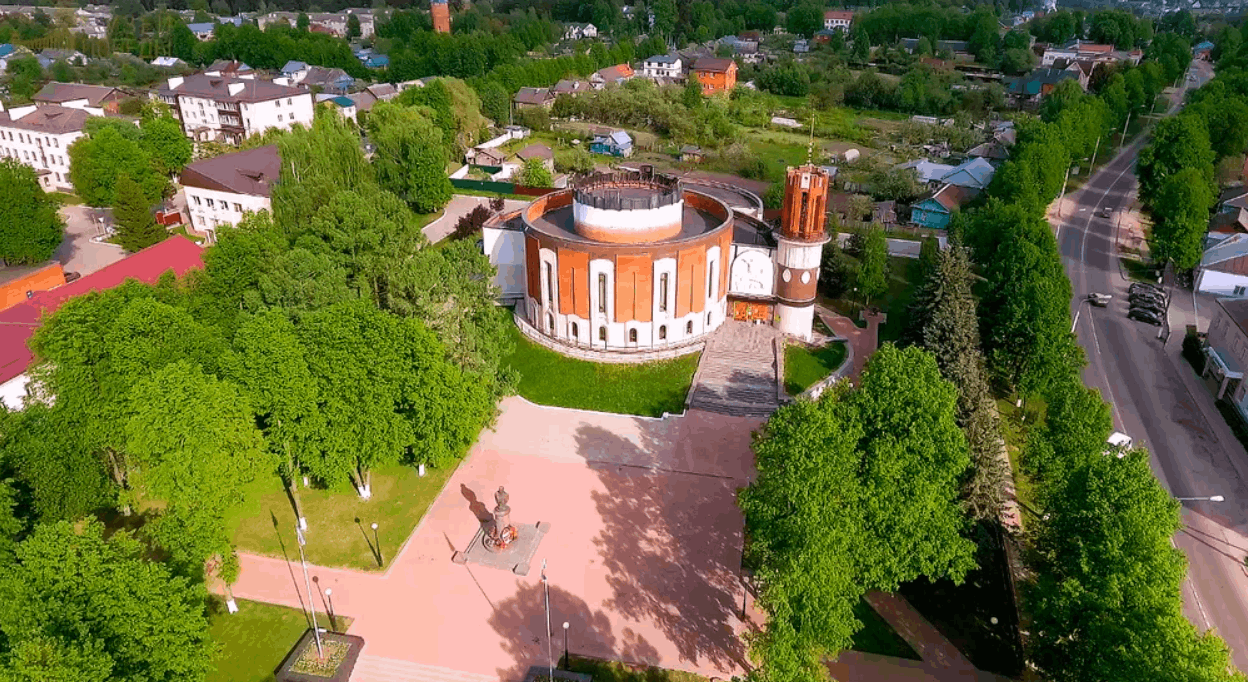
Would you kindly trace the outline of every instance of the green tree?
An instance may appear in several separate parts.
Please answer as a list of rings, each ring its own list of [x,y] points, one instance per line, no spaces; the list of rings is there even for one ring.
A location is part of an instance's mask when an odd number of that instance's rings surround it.
[[[516,182],[521,185],[529,187],[552,187],[554,183],[552,175],[541,159],[534,158],[526,160],[517,173],[516,178]]]
[[[148,111],[140,124],[140,145],[161,172],[167,174],[179,173],[192,159],[192,144],[183,132],[181,124],[166,112]]]
[[[955,421],[955,388],[941,378],[933,357],[917,348],[901,350],[886,344],[870,359],[858,390],[833,389],[816,402],[800,401],[778,411],[754,440],[759,476],[739,497],[748,530],[747,562],[756,568],[760,586],[759,604],[768,615],[767,628],[752,641],[753,652],[761,663],[760,680],[827,679],[823,661],[849,647],[853,633],[862,626],[853,616],[853,607],[867,590],[889,590],[920,576],[949,577],[959,582],[973,564],[973,545],[961,536],[965,523],[957,502],[959,480],[969,463],[966,443]]]
[[[348,16],[347,25],[348,38],[359,38],[361,35],[361,27],[359,18],[354,12]]]
[[[43,70],[35,56],[21,57],[9,60],[7,70],[9,93],[15,103],[22,103],[29,102],[42,86],[44,81]]]
[[[40,521],[74,520],[91,513],[115,507],[118,492],[110,483],[102,459],[85,446],[75,425],[65,419],[64,411],[35,402],[14,415],[0,437],[0,448],[5,454],[6,463],[14,469],[15,476],[29,493],[32,515]],[[3,529],[0,521],[0,537]]]
[[[491,81],[482,86],[478,93],[481,103],[481,113],[487,118],[493,121],[498,125],[503,125],[510,122],[510,97],[506,89],[501,84]]]
[[[1204,238],[1208,228],[1209,212],[1215,200],[1203,173],[1198,168],[1184,168],[1165,178],[1158,194],[1150,203],[1155,222],[1149,237],[1151,257],[1157,262],[1172,262],[1178,270],[1193,269],[1200,261],[1203,252]]]
[[[851,52],[851,60],[860,64],[864,64],[870,60],[871,56],[871,38],[865,29],[859,24],[852,29]]]
[[[140,682],[152,680],[201,680],[214,669],[214,648],[209,636],[204,606],[207,596],[203,586],[171,575],[164,565],[146,560],[144,547],[122,530],[105,538],[105,527],[93,519],[78,527],[68,522],[40,526],[17,547],[17,559],[0,574],[0,632],[8,644],[0,655],[0,675],[12,679],[48,680],[60,679]]]
[[[855,281],[859,293],[863,298],[864,304],[869,306],[871,301],[886,293],[888,289],[888,264],[887,243],[885,235],[882,229],[875,228],[867,231],[862,253],[860,266]]]
[[[126,447],[133,469],[128,481],[141,497],[168,503],[151,532],[188,576],[199,572],[210,555],[231,553],[223,513],[243,499],[242,487],[257,476],[273,470],[271,459],[265,456],[261,434],[257,431],[249,404],[234,385],[206,375],[198,366],[179,360],[138,381],[130,393],[130,415],[126,428]]]
[[[138,185],[149,207],[159,202],[168,184],[166,177],[153,166],[151,159],[138,142],[140,131],[132,125],[133,137],[127,137],[117,126],[108,125],[98,127],[72,144],[69,149],[71,179],[78,195],[90,206],[114,206],[117,199],[117,185],[121,176],[128,176]]]
[[[682,102],[687,109],[692,110],[698,109],[703,104],[703,97],[701,83],[695,78],[690,78],[682,91]]]
[[[283,311],[273,310],[256,315],[242,325],[234,338],[235,353],[228,373],[248,397],[257,417],[257,423],[264,425],[267,445],[283,465],[282,472],[298,518],[305,523],[300,501],[298,481],[302,448],[314,439],[323,427],[317,408],[318,397],[316,386],[305,358],[305,350],[300,342],[293,324]]]
[[[168,232],[155,221],[150,202],[139,186],[130,178],[129,174],[122,173],[116,182],[116,198],[114,204],[114,217],[118,226],[117,239],[122,248],[132,253],[157,243],[168,237]]]
[[[809,38],[813,36],[815,32],[823,28],[823,16],[824,10],[821,4],[806,2],[793,7],[786,13],[786,27],[790,33]]]
[[[56,202],[40,187],[33,169],[13,159],[0,160],[0,196],[6,197],[0,204],[0,258],[6,265],[34,265],[48,260],[63,240],[64,224],[57,210]]]
[[[446,152],[438,129],[415,109],[388,102],[380,102],[370,112],[367,123],[370,138],[377,147],[374,162],[380,184],[412,205],[417,212],[430,213],[439,210],[451,200],[452,188],[445,169]]]
[[[1195,169],[1200,175],[1203,182],[1212,188],[1215,155],[1210,143],[1208,131],[1202,119],[1194,115],[1181,115],[1160,120],[1154,128],[1151,143],[1140,151],[1136,170],[1140,185],[1140,197],[1158,196],[1167,177],[1185,168]]]
[[[310,24],[310,17],[305,13],[300,12],[296,19],[296,28],[300,31],[308,31]]]

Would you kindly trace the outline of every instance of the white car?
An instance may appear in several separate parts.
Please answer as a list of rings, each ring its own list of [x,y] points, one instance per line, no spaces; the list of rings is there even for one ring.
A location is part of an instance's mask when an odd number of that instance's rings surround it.
[[[1115,431],[1109,437],[1106,442],[1108,446],[1104,449],[1106,454],[1114,454],[1119,458],[1125,457],[1125,453],[1133,447],[1133,439],[1127,435],[1123,433]]]

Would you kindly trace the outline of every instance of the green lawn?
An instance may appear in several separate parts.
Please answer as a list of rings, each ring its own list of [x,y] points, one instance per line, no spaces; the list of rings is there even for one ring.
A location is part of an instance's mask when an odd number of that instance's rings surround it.
[[[211,638],[220,648],[216,670],[208,675],[208,682],[272,682],[275,671],[310,625],[305,613],[298,609],[243,600],[236,601],[240,611],[232,615],[227,612],[223,602],[214,599],[210,608],[209,629]],[[334,629],[339,632],[344,631],[350,623],[350,618],[335,618]],[[328,627],[323,605],[318,603],[318,626]]]
[[[570,656],[566,670],[591,675],[594,682],[708,682],[708,678],[689,672],[663,669],[649,666],[628,664],[612,661]]]
[[[880,327],[879,339],[880,343],[897,341],[905,330],[908,321],[907,310],[918,282],[919,270],[919,260],[890,256],[888,290],[881,299],[873,300],[872,305],[887,313],[887,321]],[[820,302],[855,321],[860,327],[858,312],[862,306],[862,300],[855,300],[852,289],[835,300],[821,295]],[[857,260],[852,257],[847,258],[857,266]]]
[[[841,365],[847,354],[845,342],[835,342],[819,348],[812,349],[796,344],[787,346],[785,352],[785,389],[791,395],[796,395],[804,391],[818,381],[826,377]]]
[[[596,363],[568,358],[530,341],[514,325],[508,329],[514,343],[514,352],[504,361],[521,375],[516,390],[523,397],[537,404],[656,417],[666,413],[682,412],[700,354],[693,354],[672,360],[633,364]]]
[[[854,634],[852,649],[860,652],[913,660],[922,660],[919,656],[865,600],[860,600],[854,609],[854,615],[864,626]]]
[[[428,469],[423,479],[412,466],[395,465],[375,470],[372,475],[372,497],[365,502],[351,489],[333,490],[300,488],[300,497],[308,524],[306,552],[308,560],[316,565],[377,571],[387,566],[441,490],[454,469]],[[294,511],[278,476],[267,476],[250,484],[246,492],[247,502],[234,509],[226,521],[239,550],[275,557],[298,559]],[[379,567],[374,550],[373,522],[378,524],[376,539],[379,543],[383,566]]]

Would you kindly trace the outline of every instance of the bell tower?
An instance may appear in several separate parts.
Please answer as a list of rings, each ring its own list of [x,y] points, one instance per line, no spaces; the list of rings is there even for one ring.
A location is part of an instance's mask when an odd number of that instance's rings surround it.
[[[449,8],[447,0],[431,0],[431,14],[434,31],[440,33],[450,33],[451,27]]]
[[[776,261],[777,291],[776,325],[782,332],[809,341],[812,335],[814,306],[817,295],[817,285],[823,245],[830,240],[825,230],[829,176],[825,169],[809,164],[787,170]]]

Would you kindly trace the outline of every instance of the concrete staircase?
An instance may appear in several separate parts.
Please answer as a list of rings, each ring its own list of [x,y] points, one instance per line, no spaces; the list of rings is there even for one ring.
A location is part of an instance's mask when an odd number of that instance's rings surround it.
[[[483,675],[377,656],[361,655],[351,677],[351,682],[499,682],[499,678],[495,676]]]
[[[727,415],[767,417],[778,408],[777,341],[782,334],[770,326],[728,321],[709,338],[699,364],[688,400],[688,407]]]

